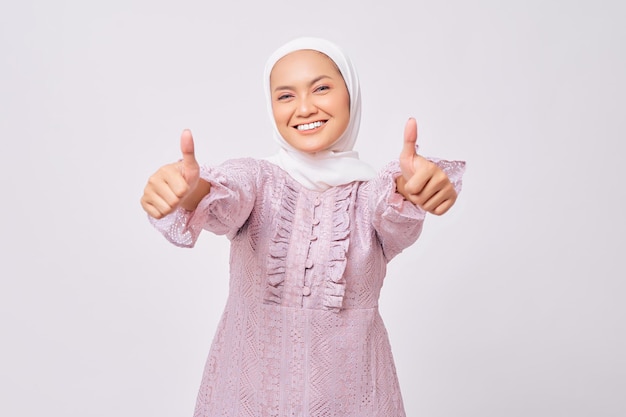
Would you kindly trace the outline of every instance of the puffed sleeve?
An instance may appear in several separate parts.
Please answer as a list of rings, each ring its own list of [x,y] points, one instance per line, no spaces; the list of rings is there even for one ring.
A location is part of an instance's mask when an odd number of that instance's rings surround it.
[[[416,241],[421,233],[426,213],[423,209],[404,199],[402,195],[396,191],[396,178],[401,175],[399,163],[395,161],[388,164],[372,182],[369,197],[370,212],[372,217],[372,225],[381,244],[385,258],[389,261]],[[461,192],[462,181],[465,165],[464,161],[449,161],[433,158],[428,158],[444,171],[453,185],[457,193]]]
[[[226,235],[230,240],[244,224],[252,211],[256,199],[257,181],[259,177],[259,168],[258,161],[247,158],[227,161],[216,167],[201,167],[200,177],[211,184],[210,193],[204,197],[194,211],[190,211],[180,208],[159,220],[149,217],[154,227],[172,244],[182,247],[194,247],[202,228],[220,235]]]

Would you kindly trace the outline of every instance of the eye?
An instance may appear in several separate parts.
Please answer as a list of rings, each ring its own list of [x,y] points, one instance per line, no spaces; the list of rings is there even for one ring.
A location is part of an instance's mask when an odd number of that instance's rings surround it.
[[[277,101],[283,101],[288,99],[292,97],[293,97],[293,95],[288,93],[285,93],[281,94],[277,97]]]
[[[330,89],[330,87],[326,85],[322,85],[320,86],[319,86],[313,91],[318,92],[322,92],[326,91]]]

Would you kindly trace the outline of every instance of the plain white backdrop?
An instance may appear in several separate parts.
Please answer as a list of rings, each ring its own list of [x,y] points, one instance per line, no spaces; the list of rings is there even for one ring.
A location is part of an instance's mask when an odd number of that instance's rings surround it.
[[[37,416],[82,417],[191,416],[205,360],[227,292],[228,240],[204,233],[194,250],[175,249],[151,228],[138,202],[147,177],[161,165],[179,159],[178,140],[183,127],[194,131],[198,159],[210,165],[239,156],[263,157],[275,152],[263,95],[262,74],[266,57],[283,42],[300,35],[323,36],[345,47],[361,75],[364,110],[358,152],[377,169],[400,153],[405,119],[418,118],[421,150],[425,155],[468,160],[464,189],[456,206],[445,217],[428,217],[421,240],[392,261],[381,301],[381,312],[388,328],[409,417],[621,417],[626,415],[626,299],[623,147],[626,110],[626,7],[622,1],[336,1],[139,1],[2,1],[0,8],[0,217],[0,415],[8,417]]]

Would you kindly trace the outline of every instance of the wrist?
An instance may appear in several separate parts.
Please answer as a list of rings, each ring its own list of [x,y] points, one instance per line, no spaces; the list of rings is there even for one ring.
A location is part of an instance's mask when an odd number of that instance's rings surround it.
[[[203,198],[207,196],[210,192],[211,184],[203,179],[199,179],[197,183],[193,189],[182,199],[179,206],[184,209],[188,211],[194,211],[197,207]]]

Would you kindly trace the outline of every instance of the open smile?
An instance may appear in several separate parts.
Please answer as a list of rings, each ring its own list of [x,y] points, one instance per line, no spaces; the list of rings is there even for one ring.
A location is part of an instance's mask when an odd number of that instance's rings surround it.
[[[309,131],[317,129],[323,126],[327,121],[325,120],[320,120],[322,121],[317,121],[309,123],[301,124],[294,126],[297,130],[303,132],[305,131]]]

